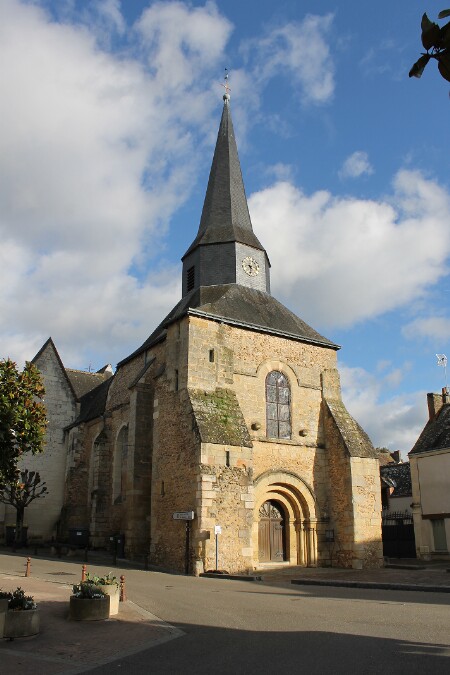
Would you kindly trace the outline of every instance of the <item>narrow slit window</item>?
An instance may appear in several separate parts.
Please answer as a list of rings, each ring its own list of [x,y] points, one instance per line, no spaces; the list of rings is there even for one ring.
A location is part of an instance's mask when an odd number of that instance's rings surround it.
[[[213,363],[215,360],[215,353],[214,349],[210,349],[209,352],[209,362]]]

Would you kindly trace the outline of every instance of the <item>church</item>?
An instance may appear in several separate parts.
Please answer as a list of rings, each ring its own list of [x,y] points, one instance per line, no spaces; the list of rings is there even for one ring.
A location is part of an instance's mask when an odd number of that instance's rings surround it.
[[[337,364],[338,345],[325,338],[276,300],[270,293],[270,264],[268,254],[252,228],[231,116],[229,96],[227,91],[198,231],[182,259],[182,298],[142,345],[118,364],[114,374],[108,368],[91,375],[65,369],[50,339],[34,359],[48,387],[50,430],[52,426],[51,390],[58,378],[71,408],[54,435],[64,466],[58,537],[76,528],[89,530],[90,546],[107,549],[113,536],[121,535],[126,556],[161,568],[197,574],[218,567],[232,573],[248,573],[266,564],[321,565],[361,568],[382,566],[380,481],[378,456],[365,432],[350,415],[342,402]],[[61,413],[61,392],[55,396]]]

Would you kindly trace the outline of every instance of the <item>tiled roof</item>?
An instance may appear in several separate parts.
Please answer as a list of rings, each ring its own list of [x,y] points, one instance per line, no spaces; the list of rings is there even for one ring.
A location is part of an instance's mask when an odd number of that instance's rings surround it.
[[[80,423],[89,421],[102,415],[105,410],[109,388],[114,378],[113,375],[80,398],[80,412],[78,417],[71,426],[75,426]]]
[[[446,403],[442,407],[435,418],[428,421],[414,446],[408,455],[447,448],[450,448],[450,404]]]
[[[336,350],[340,347],[322,336],[278,301],[267,293],[236,284],[200,287],[184,297],[167,316],[158,327],[140,347],[128,357],[117,364],[120,366],[165,338],[165,330],[168,325],[188,313],[252,329],[288,337],[302,341],[322,345]]]
[[[380,467],[380,476],[388,481],[394,488],[394,492],[389,496],[394,497],[412,496],[411,474],[409,461],[404,463],[394,464],[396,463],[390,464]]]
[[[109,372],[100,373],[89,372],[66,368],[65,370],[77,397],[78,400],[87,393],[112,376]]]
[[[355,457],[378,458],[379,454],[374,447],[367,434],[348,412],[341,400],[326,400],[327,407],[339,431],[341,437],[350,456]]]

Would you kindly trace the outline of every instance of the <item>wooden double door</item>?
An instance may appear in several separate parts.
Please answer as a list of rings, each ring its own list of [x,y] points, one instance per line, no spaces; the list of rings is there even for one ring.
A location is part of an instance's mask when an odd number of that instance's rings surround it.
[[[275,501],[270,500],[265,502],[260,508],[259,513],[258,541],[259,559],[260,562],[283,562],[286,558],[285,530],[284,523],[284,514],[281,505]]]

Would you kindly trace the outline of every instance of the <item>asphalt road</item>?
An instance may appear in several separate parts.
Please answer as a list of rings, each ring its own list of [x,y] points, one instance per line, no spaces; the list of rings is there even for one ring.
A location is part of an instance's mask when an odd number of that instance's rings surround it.
[[[127,571],[128,596],[144,608],[184,631],[185,636],[149,650],[90,671],[97,675],[110,673],[201,674],[243,674],[285,672],[289,673],[340,674],[382,673],[386,674],[450,673],[450,598],[448,594],[385,591],[341,588],[295,587],[286,582],[270,585],[264,583],[192,578],[156,573]]]

